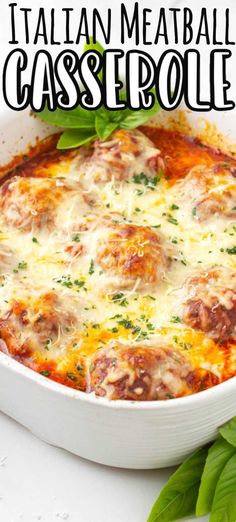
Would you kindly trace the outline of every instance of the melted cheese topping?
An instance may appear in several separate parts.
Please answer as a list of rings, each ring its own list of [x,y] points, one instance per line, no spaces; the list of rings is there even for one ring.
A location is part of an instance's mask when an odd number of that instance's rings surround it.
[[[162,130],[143,129],[153,140],[154,144],[144,137],[144,151],[141,155],[127,146],[114,168],[116,175],[112,175],[112,155],[106,151],[105,157],[89,149],[74,151],[50,162],[50,156],[40,155],[27,171],[27,178],[21,178],[24,168],[18,168],[17,177],[8,180],[3,186],[0,198],[0,321],[1,349],[42,374],[72,387],[90,391],[91,361],[99,351],[116,343],[131,347],[162,347],[179,351],[190,364],[193,371],[207,371],[213,373],[217,383],[235,374],[235,350],[233,337],[226,343],[217,342],[211,332],[192,327],[183,320],[183,307],[196,293],[195,285],[189,289],[188,280],[215,267],[225,267],[216,286],[209,285],[209,292],[217,296],[218,302],[229,310],[232,306],[232,293],[236,288],[231,285],[228,294],[223,291],[229,286],[228,270],[230,274],[236,270],[236,219],[232,218],[236,202],[236,185],[232,170],[235,166],[233,159],[224,159],[214,151],[170,133],[168,137],[176,146],[173,153],[163,146]],[[198,219],[195,207],[205,199],[208,196],[226,197],[232,211],[231,215],[211,208],[205,219]],[[194,191],[194,184],[189,188],[186,184],[193,168],[208,168],[212,179],[211,186]],[[132,225],[142,238],[137,246],[129,238]],[[151,238],[158,243],[158,255],[150,260]],[[142,270],[133,270],[131,262],[135,254]],[[123,227],[128,232],[121,240],[116,233]],[[159,262],[161,267],[157,277],[152,276]],[[143,389],[136,386],[138,401]],[[122,250],[122,264],[116,260]],[[114,380],[121,379],[118,370]],[[106,255],[100,260],[106,246]],[[190,157],[192,163],[185,167]],[[150,163],[154,156],[155,164]],[[146,227],[149,232],[144,236]]]

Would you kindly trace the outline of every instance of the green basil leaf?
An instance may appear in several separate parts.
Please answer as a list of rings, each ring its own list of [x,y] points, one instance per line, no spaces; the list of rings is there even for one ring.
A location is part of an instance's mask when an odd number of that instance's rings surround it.
[[[219,429],[219,431],[222,436],[225,440],[231,444],[236,447],[236,417],[233,418],[233,419]]]
[[[67,110],[57,109],[54,111],[50,111],[46,108],[41,112],[36,115],[44,122],[52,124],[56,126],[71,129],[69,128],[74,128],[95,129],[95,112],[86,110],[80,107],[75,108],[77,109]]]
[[[107,109],[107,112],[109,112],[109,120],[112,122],[117,123],[120,128],[120,122],[122,121],[123,115],[123,111],[121,110],[113,110],[109,111]]]
[[[100,43],[98,42],[94,43],[93,39],[94,38],[90,36],[89,39],[89,44],[85,44],[84,47],[84,52],[89,51],[95,51],[99,52],[101,56],[103,56],[104,50],[104,49]],[[103,80],[103,71],[102,68],[98,75],[99,80],[102,82]]]
[[[152,108],[150,109],[144,109],[137,111],[132,111],[128,109],[125,111],[127,115],[126,116],[122,121],[121,119],[120,127],[124,129],[133,129],[145,123],[160,110],[160,105],[156,102]]]
[[[95,119],[95,126],[98,137],[102,140],[106,140],[118,126],[118,124],[114,122],[110,122],[103,117],[99,115],[97,115]]]
[[[170,478],[162,490],[152,509],[147,522],[171,522],[194,514],[197,500],[201,477],[207,456],[208,448],[206,447],[193,453],[177,470]]]
[[[235,454],[236,450],[234,447],[222,438],[219,438],[211,447],[209,450],[202,476],[201,481],[197,503],[196,510],[196,516],[202,516],[210,512],[212,507],[213,500],[217,483],[222,472],[226,464],[231,457]]]
[[[102,55],[103,55],[104,51],[104,49],[100,43],[98,42],[94,43],[93,38],[91,35],[89,38],[89,43],[84,45],[84,52],[89,51],[90,51],[94,50],[98,52]]]
[[[228,462],[222,472],[220,476],[219,480],[217,484],[212,507],[212,511],[210,517],[210,522],[236,522],[236,453]]]
[[[129,129],[133,129],[145,123],[160,109],[159,105],[156,101],[153,108],[145,110],[135,111],[129,109],[108,111],[104,106],[95,111],[86,110],[79,106],[71,110],[56,109],[55,111],[50,111],[46,108],[36,115],[43,121],[53,125],[65,129],[58,143],[58,149],[78,147],[92,140],[97,136],[102,140],[106,140],[116,128]],[[98,52],[103,56],[104,50],[99,42],[94,43],[92,37],[89,37],[89,43],[84,46],[84,51],[89,51],[93,50]],[[120,93],[120,99],[126,101],[127,95],[126,91],[123,87]],[[101,84],[103,80],[103,68],[98,75]],[[155,91],[153,88],[151,91],[155,96]]]
[[[94,131],[84,129],[78,130],[80,129],[69,129],[71,130],[66,130],[61,136],[57,144],[57,148],[60,149],[68,149],[75,148],[90,142],[91,141],[96,138],[96,133],[95,135]]]

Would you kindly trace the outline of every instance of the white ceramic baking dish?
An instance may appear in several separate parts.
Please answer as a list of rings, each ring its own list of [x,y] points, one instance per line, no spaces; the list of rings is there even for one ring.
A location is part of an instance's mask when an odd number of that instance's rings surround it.
[[[120,467],[142,469],[165,467],[180,463],[192,450],[213,439],[217,433],[217,428],[236,414],[236,377],[216,387],[192,396],[161,402],[136,403],[128,401],[110,401],[79,392],[54,382],[36,373],[0,352],[0,409],[32,431],[36,435],[49,443],[66,449],[80,456],[103,464]],[[1,151],[1,164],[8,162],[15,153],[24,151],[29,144],[33,144],[37,136],[41,138],[52,132],[52,128],[46,127],[27,113],[15,114],[11,112],[1,117],[0,140],[2,144]],[[223,132],[230,135],[233,140],[236,135],[236,119],[231,114],[223,113],[218,114],[212,113],[206,118],[216,122]],[[190,113],[186,116],[193,124],[195,134],[198,130],[197,115]],[[173,120],[173,114],[168,114],[167,118]]]

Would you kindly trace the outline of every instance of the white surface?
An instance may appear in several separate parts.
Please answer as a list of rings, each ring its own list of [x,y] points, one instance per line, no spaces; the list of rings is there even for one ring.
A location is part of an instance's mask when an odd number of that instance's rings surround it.
[[[48,445],[40,441],[25,429],[4,415],[0,413],[0,521],[5,522],[60,522],[64,520],[72,522],[145,522],[152,504],[159,490],[166,480],[172,470],[150,471],[133,471],[109,468],[86,461],[64,451]],[[201,522],[207,519],[197,519]]]

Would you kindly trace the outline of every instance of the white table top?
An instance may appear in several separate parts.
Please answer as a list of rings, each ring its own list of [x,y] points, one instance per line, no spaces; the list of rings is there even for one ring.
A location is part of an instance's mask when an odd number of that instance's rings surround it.
[[[71,522],[146,522],[147,516],[154,500],[172,470],[164,470],[138,471],[109,468],[89,462],[58,448],[53,447],[39,440],[32,434],[5,415],[0,414],[0,519],[4,522],[59,522],[64,520]],[[200,522],[207,519],[197,519]]]

